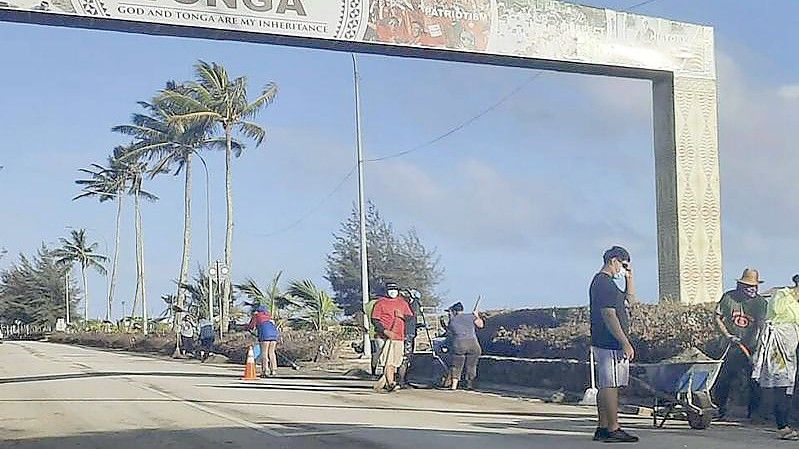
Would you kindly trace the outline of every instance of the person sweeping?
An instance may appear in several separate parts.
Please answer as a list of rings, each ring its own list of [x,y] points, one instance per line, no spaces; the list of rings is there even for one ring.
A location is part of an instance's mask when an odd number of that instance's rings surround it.
[[[248,326],[249,330],[256,329],[261,353],[261,378],[265,378],[270,375],[274,377],[277,373],[277,359],[276,352],[277,342],[279,338],[279,331],[276,324],[264,305],[257,306]]]
[[[388,281],[385,286],[386,296],[380,298],[374,307],[371,317],[376,332],[385,342],[379,360],[379,365],[384,367],[383,374],[374,385],[374,390],[378,392],[394,392],[398,387],[396,376],[397,369],[401,366],[404,357],[405,321],[413,315],[407,301],[400,296],[397,284]]]

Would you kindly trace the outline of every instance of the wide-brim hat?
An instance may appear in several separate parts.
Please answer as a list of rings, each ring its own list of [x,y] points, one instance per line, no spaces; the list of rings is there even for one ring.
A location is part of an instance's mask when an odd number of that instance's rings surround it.
[[[757,286],[765,282],[759,278],[759,271],[755,269],[751,268],[746,268],[743,272],[742,276],[737,282],[745,285],[752,286]]]

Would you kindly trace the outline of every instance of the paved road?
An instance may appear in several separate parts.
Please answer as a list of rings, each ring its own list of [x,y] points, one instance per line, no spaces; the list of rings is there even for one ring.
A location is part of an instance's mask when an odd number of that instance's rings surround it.
[[[333,377],[290,376],[248,383],[239,380],[240,368],[232,366],[209,366],[193,362],[162,360],[140,355],[34,342],[8,342],[0,346],[0,448],[35,449],[145,449],[294,448],[433,449],[438,448],[479,449],[554,448],[574,449],[604,446],[589,440],[594,426],[591,409],[547,404],[480,393],[404,390],[392,395],[375,395],[363,381]],[[705,432],[692,431],[680,422],[664,430],[651,430],[646,420],[627,417],[626,421],[642,438],[641,448],[749,449],[776,445],[769,433],[720,424]]]

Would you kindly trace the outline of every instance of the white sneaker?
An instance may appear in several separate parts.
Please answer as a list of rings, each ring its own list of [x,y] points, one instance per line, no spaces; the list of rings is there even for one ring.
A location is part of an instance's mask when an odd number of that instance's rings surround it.
[[[799,432],[794,430],[789,427],[787,427],[778,430],[777,433],[779,439],[785,440],[789,440],[794,441],[799,440]]]

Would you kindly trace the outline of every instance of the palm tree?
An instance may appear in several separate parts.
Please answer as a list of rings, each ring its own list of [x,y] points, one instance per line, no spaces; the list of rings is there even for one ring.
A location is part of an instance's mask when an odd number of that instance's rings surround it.
[[[141,302],[141,306],[144,332],[147,333],[147,313],[145,267],[144,262],[144,245],[141,212],[141,198],[151,201],[158,201],[157,196],[144,190],[143,185],[144,176],[148,173],[148,166],[146,162],[127,156],[132,147],[118,147],[115,151],[116,161],[124,172],[128,182],[127,194],[134,197],[134,221],[136,245],[136,265],[137,279],[132,314],[135,315],[136,306]]]
[[[225,141],[226,232],[225,243],[225,265],[232,274],[233,208],[232,198],[232,158],[241,156],[243,146],[235,147],[233,133],[237,131],[255,141],[257,147],[264,141],[266,133],[262,127],[252,121],[264,107],[272,103],[277,95],[277,86],[273,83],[267,83],[259,96],[250,102],[248,98],[246,77],[230,79],[225,68],[219,64],[200,61],[195,65],[196,81],[186,85],[188,91],[166,90],[159,96],[159,100],[174,104],[178,109],[186,112],[171,117],[171,121],[178,123],[206,122],[210,121],[222,128]],[[223,299],[224,309],[222,323],[224,327],[229,318],[229,301],[231,293],[230,282],[224,285]]]
[[[182,308],[185,303],[186,291],[180,287],[188,282],[189,272],[191,239],[192,157],[204,148],[224,145],[224,140],[210,136],[214,126],[214,122],[199,120],[187,123],[170,122],[170,118],[184,112],[175,103],[156,98],[152,103],[138,102],[145,112],[132,114],[132,124],[116,126],[111,130],[135,137],[136,142],[127,154],[129,158],[145,158],[156,161],[151,171],[151,176],[171,171],[174,166],[174,177],[184,172],[184,219],[182,256],[178,282],[176,305]],[[170,81],[163,92],[172,91],[189,95],[187,88]],[[233,142],[234,146],[238,146],[238,142]]]
[[[317,331],[322,331],[327,330],[327,324],[336,317],[340,310],[331,296],[323,290],[318,288],[311,280],[295,280],[290,283],[289,289],[289,293],[299,299],[304,306],[308,311],[304,321],[310,322]]]
[[[249,298],[253,304],[263,304],[269,306],[271,315],[278,321],[280,318],[280,312],[289,307],[300,308],[304,305],[302,301],[287,292],[280,291],[279,283],[282,271],[276,274],[270,282],[266,290],[261,289],[255,280],[249,278],[245,283],[234,285],[238,292]]]
[[[115,157],[109,157],[108,161],[109,167],[104,167],[98,164],[93,164],[88,168],[78,170],[81,172],[87,174],[90,178],[77,180],[76,184],[83,186],[80,193],[72,200],[89,197],[97,197],[100,202],[115,200],[117,205],[115,229],[115,240],[106,308],[106,321],[111,321],[112,306],[116,284],[120,243],[121,218],[123,205],[124,192],[127,185],[127,179],[121,166]]]
[[[89,295],[87,274],[86,271],[90,267],[102,275],[106,275],[107,271],[103,264],[109,259],[104,255],[97,253],[98,242],[87,243],[85,229],[74,230],[73,228],[69,239],[63,237],[59,239],[61,247],[55,251],[55,256],[58,263],[68,265],[76,262],[80,264],[83,284],[84,296],[84,322],[87,323],[89,319]]]

